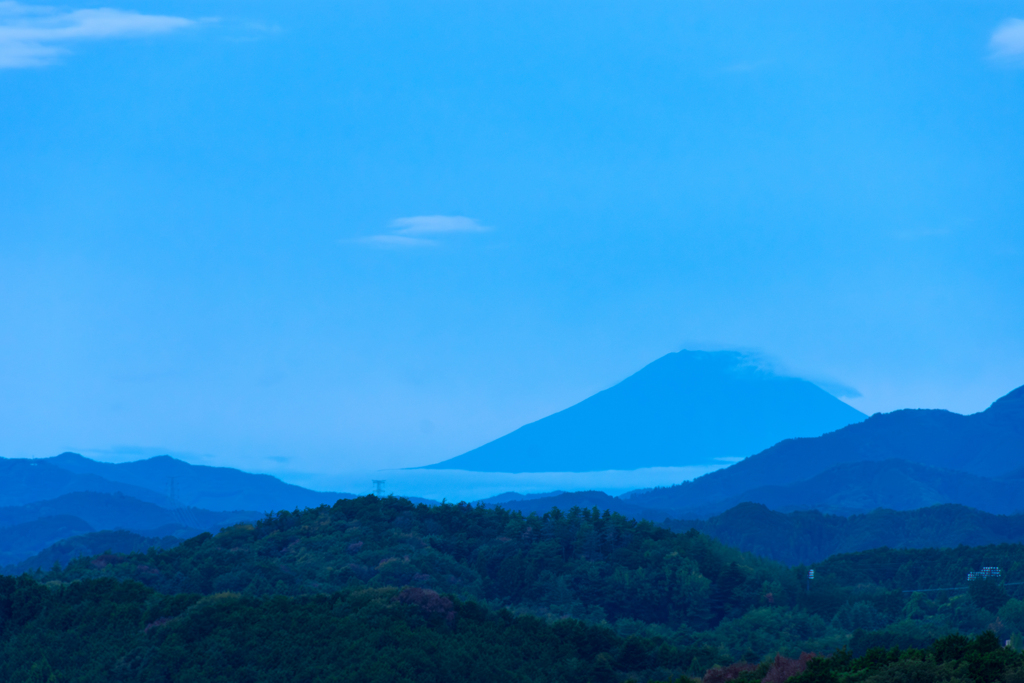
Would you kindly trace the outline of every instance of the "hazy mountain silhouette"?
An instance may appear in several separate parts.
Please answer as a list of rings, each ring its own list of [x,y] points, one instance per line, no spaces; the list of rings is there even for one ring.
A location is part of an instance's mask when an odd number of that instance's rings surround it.
[[[592,471],[667,466],[710,465],[747,457],[787,438],[818,436],[864,419],[864,415],[806,380],[775,375],[741,353],[680,351],[662,357],[620,383],[577,404],[459,456],[428,467],[433,468],[499,472]]]
[[[476,501],[478,503],[489,505],[501,504],[513,501],[519,501],[548,498],[561,495],[567,492],[559,490],[549,492],[533,494],[522,494],[512,491],[500,494]]]
[[[34,459],[10,459],[0,458],[0,507],[12,506],[53,499],[66,494],[81,491],[90,491],[102,493],[119,493],[163,506],[173,506],[172,502],[167,496],[146,487],[111,481],[95,474],[71,472],[55,466],[46,460]]]
[[[94,482],[98,479],[83,479],[90,476],[115,483],[104,488],[74,488],[70,490],[120,491],[126,495],[170,507],[188,506],[217,511],[245,509],[263,511],[299,509],[334,503],[340,498],[353,498],[352,494],[314,491],[286,483],[270,475],[247,473],[233,468],[192,465],[168,456],[160,456],[144,460],[117,464],[100,462],[72,453],[64,453],[54,457],[29,461],[0,460],[0,468],[5,463],[40,463],[36,467],[48,466],[83,478],[64,486],[76,486],[78,481]],[[33,498],[39,500],[56,497],[48,495]],[[148,494],[140,494],[139,490],[149,490]],[[171,502],[172,486],[175,497]]]
[[[178,545],[183,539],[171,535],[160,538],[148,537],[124,530],[109,530],[82,534],[60,540],[34,555],[15,564],[0,568],[0,573],[17,575],[38,570],[48,571],[56,564],[63,567],[78,557],[96,556],[102,553],[122,553],[145,552],[151,548],[168,549]]]
[[[89,524],[77,517],[69,515],[61,515],[41,518],[14,525],[0,528],[0,566],[21,561],[62,539],[91,532],[93,529]]]
[[[783,486],[769,486],[752,489],[741,494],[694,510],[701,516],[723,511],[743,502],[761,503],[773,510],[785,512],[811,509],[838,515],[848,515],[869,512],[876,509],[909,510],[950,503],[963,505],[994,514],[1012,514],[1024,511],[1024,489],[1019,482],[979,477],[960,471],[928,467],[902,460],[868,461],[839,465],[805,481]]]
[[[83,520],[95,529],[116,529],[149,530],[172,524],[203,530],[218,529],[225,526],[262,517],[264,513],[256,511],[212,511],[189,507],[172,509],[162,507],[119,494],[108,494],[92,492],[75,492],[52,500],[36,502],[21,506],[0,508],[0,528],[51,516],[72,515]]]
[[[262,517],[262,513],[253,511],[213,511],[194,508],[165,508],[117,493],[75,492],[52,500],[35,502],[20,506],[0,508],[0,566],[21,561],[62,539],[100,530],[126,529],[150,536],[173,535],[186,538],[205,531],[216,532],[224,527]]]
[[[986,411],[967,416],[940,410],[903,410],[873,416],[864,421],[819,437],[787,440],[734,465],[688,482],[631,496],[629,501],[638,506],[671,511],[674,515],[709,514],[756,495],[780,505],[788,496],[809,506],[830,504],[809,480],[838,466],[869,461],[899,460],[929,467],[968,473],[977,477],[997,478],[1002,475],[1019,477],[1024,455],[1024,386],[995,401]],[[944,474],[891,465],[888,476],[903,477],[904,486],[888,486],[872,467],[848,468],[825,478],[838,496],[844,475],[849,479],[840,497],[848,502],[854,500],[857,487],[861,487],[865,506],[872,499],[906,509],[928,499],[928,489],[950,502],[962,502],[959,497],[979,505],[984,502],[967,478],[959,487]],[[977,486],[990,486],[993,497],[1004,495],[1005,487],[980,482]],[[774,493],[765,487],[787,486],[808,481],[805,487],[796,486]],[[1016,505],[1012,499],[1002,499],[999,505]]]
[[[150,536],[189,536],[261,517],[266,512],[318,506],[354,496],[348,494],[313,491],[285,483],[269,475],[251,474],[231,468],[196,466],[165,456],[135,462],[116,464],[98,462],[73,453],[66,453],[47,459],[0,459],[0,566],[17,563],[66,538],[104,530],[126,529]]]

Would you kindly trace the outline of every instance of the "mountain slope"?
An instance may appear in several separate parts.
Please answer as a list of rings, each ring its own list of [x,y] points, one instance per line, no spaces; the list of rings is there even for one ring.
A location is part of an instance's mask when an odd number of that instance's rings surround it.
[[[785,438],[818,436],[864,419],[864,415],[806,380],[778,376],[756,366],[740,352],[680,352],[662,357],[620,383],[569,408],[525,426],[501,438],[429,468],[500,472],[591,471],[667,466],[711,465],[754,454]]]
[[[68,515],[60,515],[40,518],[6,527],[0,529],[0,567],[21,561],[65,538],[86,534],[94,530],[89,524],[77,517]]]
[[[23,506],[0,508],[0,528],[48,517],[70,515],[80,518],[96,529],[110,529],[123,528],[135,530],[148,530],[171,524],[175,524],[200,530],[214,530],[243,521],[251,521],[261,517],[262,513],[254,511],[212,511],[193,508],[183,508],[169,509],[119,494],[106,494],[91,492],[75,492],[52,500],[35,502]]]
[[[247,473],[233,468],[192,465],[168,456],[160,456],[144,460],[117,464],[98,462],[74,453],[65,453],[39,462],[79,475],[91,475],[125,485],[149,489],[169,498],[173,486],[175,506],[183,505],[217,511],[226,511],[242,509],[266,512],[276,510],[314,507],[324,504],[332,504],[341,498],[353,498],[351,494],[314,491],[286,483],[270,475]]]
[[[901,460],[867,461],[838,465],[805,481],[783,486],[768,486],[755,488],[738,495],[691,510],[700,516],[721,512],[744,502],[760,503],[775,511],[815,510],[838,515],[863,514],[879,508],[898,510],[910,510],[943,504],[959,504],[994,514],[1011,514],[1024,511],[1024,489],[1018,481],[1006,481],[975,476],[964,472],[930,467]]]
[[[173,536],[167,536],[160,538],[145,537],[126,530],[107,530],[109,531],[90,532],[65,538],[50,545],[40,552],[19,562],[2,568],[0,572],[16,576],[24,573],[39,570],[48,571],[56,565],[63,567],[76,558],[112,553],[126,554],[135,552],[143,553],[151,548],[168,549],[180,544],[183,539]]]
[[[74,492],[89,491],[100,493],[119,493],[147,502],[167,507],[175,505],[169,498],[147,487],[112,481],[88,472],[75,472],[57,467],[45,460],[29,459],[10,459],[0,458],[0,507],[14,506],[52,499]]]
[[[681,516],[707,510],[716,502],[727,506],[751,490],[767,486],[783,486],[810,479],[839,465],[866,461],[901,460],[926,466],[964,472],[982,477],[996,477],[1018,470],[1024,460],[1024,386],[998,400],[983,412],[967,416],[940,410],[903,410],[873,416],[862,422],[819,437],[787,440],[731,466],[685,483],[634,495],[629,502],[642,507],[671,510]]]
[[[206,531],[213,532],[240,522],[258,520],[263,513],[251,511],[212,511],[193,508],[168,509],[116,493],[76,492],[52,500],[34,502],[21,506],[0,508],[0,566],[18,563],[63,539],[100,530],[125,529],[153,536],[173,535],[183,537],[190,537]]]
[[[609,510],[633,519],[654,521],[676,532],[695,529],[731,547],[790,565],[817,563],[835,554],[864,551],[882,547],[899,548],[954,548],[962,545],[971,547],[1007,543],[1024,543],[1024,515],[997,515],[955,504],[945,504],[909,510],[874,509],[868,513],[848,516],[825,514],[816,510],[779,512],[759,503],[744,502],[706,520],[684,519],[668,519],[665,511],[641,508],[599,492],[578,492],[538,499],[506,501],[500,507],[526,514],[546,514],[556,507],[566,514],[573,508]]]
[[[707,520],[670,520],[665,526],[678,532],[694,528],[732,547],[791,565],[818,563],[835,554],[859,552],[883,547],[916,549],[969,547],[1024,542],[1024,515],[1003,516],[990,514],[958,505],[941,505],[910,511],[876,510],[868,514],[846,517],[811,511],[784,513],[773,511],[760,504],[744,503]]]
[[[689,680],[785,680],[796,663],[779,655],[883,647],[851,671],[848,652],[836,658],[846,667],[823,677],[821,666],[807,667],[814,680],[950,680],[950,671],[976,673],[966,680],[1015,681],[1024,673],[1024,654],[1000,646],[1001,638],[1024,631],[1024,603],[1009,596],[1024,577],[1024,544],[941,550],[879,550],[835,556],[817,564],[812,591],[805,581],[806,568],[793,569],[728,548],[696,531],[680,533],[587,510],[527,517],[503,510],[466,505],[413,506],[402,499],[368,497],[295,513],[286,512],[180,543],[170,550],[80,558],[41,576],[0,577],[0,605],[6,616],[0,635],[0,680],[151,681],[185,671],[195,680],[234,680],[250,672],[249,680],[482,681],[549,681],[553,683]],[[996,582],[965,582],[966,573],[987,566],[1003,566],[1006,590]],[[998,628],[979,639],[986,647],[967,654],[971,642],[955,634],[927,653],[919,650],[946,633],[977,633]],[[897,657],[893,646],[918,648],[901,668],[879,674],[879,667]],[[706,672],[710,664],[740,659],[755,663]],[[1011,657],[1021,672],[996,668]],[[347,619],[344,631],[329,620]]]

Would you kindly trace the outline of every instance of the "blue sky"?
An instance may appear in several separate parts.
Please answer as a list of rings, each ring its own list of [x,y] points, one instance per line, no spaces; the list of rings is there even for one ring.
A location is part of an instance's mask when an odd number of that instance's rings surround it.
[[[605,388],[663,354],[683,348],[740,348],[765,354],[784,371],[820,381],[866,413],[918,406],[977,411],[1024,380],[1024,2],[280,2],[119,2],[60,6],[0,3],[0,455],[48,456],[69,448],[109,460],[161,453],[289,476],[425,464],[451,457]]]

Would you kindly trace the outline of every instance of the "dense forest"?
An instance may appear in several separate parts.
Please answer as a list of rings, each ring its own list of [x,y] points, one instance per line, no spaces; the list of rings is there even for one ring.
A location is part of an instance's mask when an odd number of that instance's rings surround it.
[[[954,548],[961,545],[974,546],[1024,542],[1024,515],[994,515],[960,505],[936,505],[919,509],[898,511],[879,508],[867,514],[847,516],[824,514],[816,510],[782,513],[756,503],[742,503],[719,515],[703,520],[664,519],[662,526],[682,532],[695,528],[729,546],[792,565],[819,562],[835,554],[855,552],[877,548]]]
[[[780,656],[760,663],[737,662],[725,667],[714,667],[703,676],[704,683],[723,683],[730,680],[740,683],[824,683],[1021,683],[1024,679],[1024,656],[1021,652],[1019,639],[1012,647],[1004,647],[991,630],[972,638],[953,633],[935,641],[925,648],[892,649],[874,648],[855,658],[846,648],[827,656],[819,656],[814,653],[802,653],[800,657],[791,659]]]
[[[395,681],[426,683],[445,681],[617,681],[622,673],[669,678],[688,670],[711,668],[718,654],[706,648],[677,649],[660,639],[624,638],[606,627],[568,619],[549,624],[537,618],[488,609],[417,588],[377,588],[293,598],[281,596],[259,598],[224,592],[206,597],[195,594],[160,595],[138,583],[105,579],[80,581],[57,587],[44,585],[26,577],[0,577],[0,681],[171,681]]]
[[[516,606],[544,615],[577,616],[597,621],[630,618],[646,622],[702,630],[761,605],[768,591],[782,604],[793,604],[801,590],[795,572],[775,563],[733,550],[697,532],[679,534],[611,513],[580,509],[526,517],[518,513],[467,505],[415,506],[404,499],[367,497],[298,512],[282,512],[252,525],[238,525],[213,536],[205,533],[165,552],[83,558],[49,574],[48,580],[106,577],[136,580],[162,593],[235,591],[255,595],[299,595],[366,586],[416,586],[501,605]]]
[[[790,567],[732,549],[695,530],[678,532],[595,509],[554,510],[542,516],[462,504],[415,505],[403,499],[368,496],[317,508],[268,515],[258,522],[195,537],[171,549],[121,554],[105,552],[6,581],[0,609],[6,681],[34,668],[44,681],[55,671],[69,680],[220,680],[211,661],[230,661],[232,670],[254,672],[222,680],[323,680],[379,677],[383,680],[469,680],[463,677],[577,681],[663,680],[703,676],[709,668],[742,660],[756,665],[777,655],[797,663],[802,652],[843,652],[859,658],[872,648],[925,650],[947,635],[989,633],[1001,642],[1024,632],[1024,547],[1018,544],[942,550],[879,550],[837,555],[814,565],[813,581],[806,566]],[[269,673],[300,656],[310,671],[298,677],[275,678]],[[495,668],[470,672],[458,652],[493,652],[482,658]],[[1001,567],[1000,575],[967,582],[967,573],[989,566]],[[167,679],[160,666],[178,656],[181,676]],[[559,645],[567,628],[592,645]],[[88,658],[90,679],[67,657]],[[372,652],[394,646],[394,657],[378,662]],[[250,653],[259,638],[275,640],[275,646]],[[319,642],[345,642],[321,652]],[[849,670],[831,671],[845,681]]]
[[[574,683],[614,683],[621,680],[684,683],[700,676],[705,683],[748,682],[836,683],[845,682],[886,683],[900,681],[979,683],[1024,681],[1024,659],[1017,636],[1013,647],[1003,647],[992,630],[971,639],[958,634],[946,636],[921,649],[872,648],[856,658],[845,648],[822,658],[807,652],[791,659],[780,654],[756,662],[748,658],[727,665],[721,652],[705,646],[680,647],[661,637],[624,636],[607,627],[566,618],[550,622],[444,596],[419,588],[372,588],[293,598],[244,596],[234,593],[161,595],[136,582],[91,579],[58,586],[41,584],[29,577],[0,577],[0,680],[34,683],[179,681],[183,683],[345,681],[420,683],[523,680]]]

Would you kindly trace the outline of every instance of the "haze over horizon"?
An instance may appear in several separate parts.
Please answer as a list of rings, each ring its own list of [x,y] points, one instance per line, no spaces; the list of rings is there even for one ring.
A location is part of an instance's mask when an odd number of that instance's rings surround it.
[[[1024,382],[1024,14],[1020,3],[917,5],[838,3],[521,4],[398,2],[359,4],[158,0],[140,5],[80,3],[61,9],[21,2],[0,2],[0,413],[0,457],[47,457],[71,450],[100,460],[121,461],[167,453],[191,462],[297,477],[430,464],[454,457],[608,388],[664,354],[682,349],[740,349],[759,354],[783,374],[811,380],[866,414],[910,407],[976,413]]]

